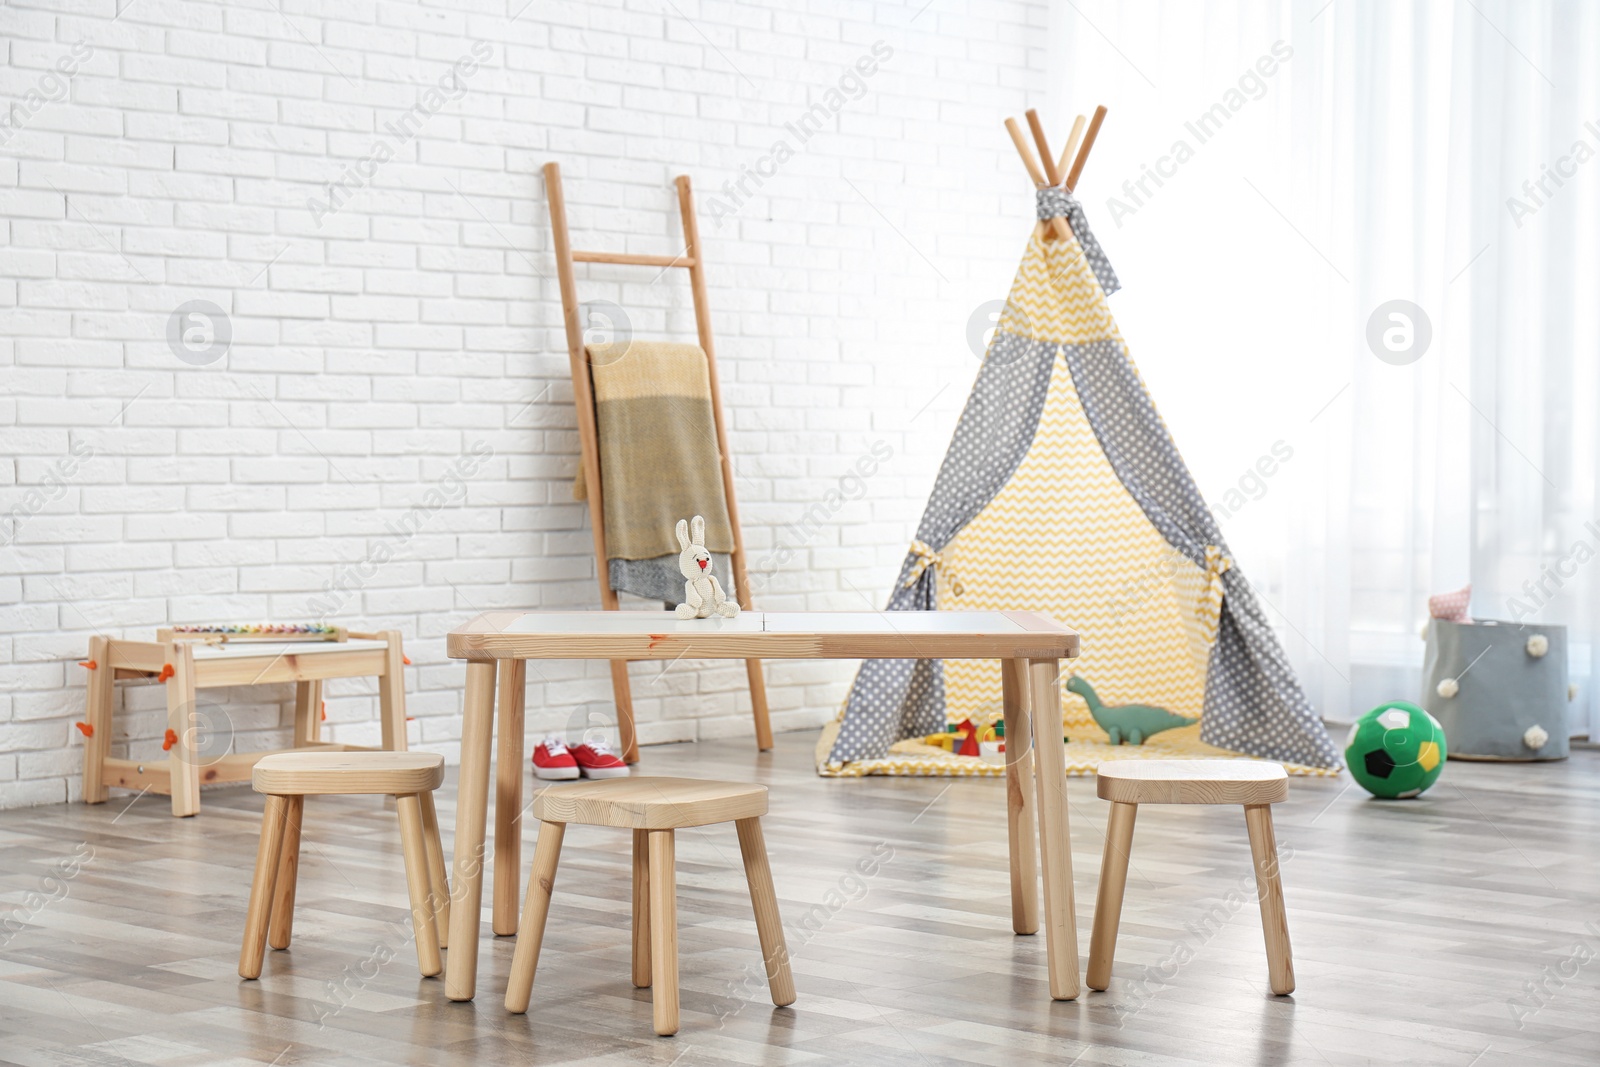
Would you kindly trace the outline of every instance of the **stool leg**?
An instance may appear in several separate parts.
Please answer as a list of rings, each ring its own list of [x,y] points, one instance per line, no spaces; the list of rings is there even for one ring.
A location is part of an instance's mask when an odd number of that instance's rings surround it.
[[[679,1004],[675,877],[675,842],[673,830],[648,831],[650,922],[654,1029],[660,1035],[669,1037],[679,1029]]]
[[[1245,814],[1252,852],[1269,969],[1270,988],[1275,995],[1291,994],[1295,987],[1291,953],[1271,811],[1270,805],[1245,805]]]
[[[430,880],[420,799],[416,793],[396,796],[418,963],[420,972],[424,977],[437,975],[443,970],[434,911],[430,901]]]
[[[436,918],[438,941],[441,948],[447,948],[450,907],[448,885],[439,829],[432,791],[419,794],[428,866],[432,909]]]
[[[1110,980],[1127,876],[1137,805],[1113,802],[1111,806],[1098,888],[1086,982],[1090,989],[1102,991],[1107,988]]]
[[[506,1010],[520,1014],[527,1011],[546,924],[566,823],[544,821],[540,826],[524,907],[517,931],[517,937],[505,1001]]]
[[[294,795],[287,798],[284,836],[279,851],[279,859],[269,925],[269,943],[274,950],[288,949],[291,940],[296,891],[304,801],[304,795]]]
[[[271,904],[279,862],[279,854],[285,830],[287,807],[287,797],[267,795],[255,865],[238,970],[242,978],[255,979],[260,977],[267,938]]]
[[[649,893],[649,831],[632,830],[633,843],[632,862],[632,983],[637,988],[650,988],[652,967],[650,941],[651,935]]]
[[[774,1004],[781,1007],[794,1003],[796,996],[781,920],[759,817],[736,820],[736,827],[750,892],[771,995]]]

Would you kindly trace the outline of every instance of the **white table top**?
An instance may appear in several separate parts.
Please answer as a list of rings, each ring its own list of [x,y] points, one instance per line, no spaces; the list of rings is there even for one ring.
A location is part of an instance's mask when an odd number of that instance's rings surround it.
[[[523,612],[506,626],[503,632],[552,634],[751,633],[960,633],[978,630],[1009,633],[1022,632],[1022,626],[998,613],[968,612],[743,612],[735,618],[679,619],[673,612],[610,611],[602,612]]]
[[[1033,612],[744,612],[735,618],[682,620],[669,611],[517,612],[487,612],[449,634],[449,655],[465,659],[540,658],[670,659],[685,655],[707,658],[1058,658],[1077,655],[1078,634],[1055,620]]]

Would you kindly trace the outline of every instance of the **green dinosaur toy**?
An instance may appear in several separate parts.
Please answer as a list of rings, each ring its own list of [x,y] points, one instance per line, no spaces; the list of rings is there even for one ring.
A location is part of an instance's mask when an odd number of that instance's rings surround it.
[[[1106,707],[1089,684],[1080,677],[1074,676],[1067,681],[1067,689],[1086,700],[1093,718],[1108,734],[1112,745],[1126,744],[1139,745],[1152,736],[1165,730],[1192,725],[1199,720],[1178,715],[1159,707],[1139,704],[1127,704],[1114,707]]]

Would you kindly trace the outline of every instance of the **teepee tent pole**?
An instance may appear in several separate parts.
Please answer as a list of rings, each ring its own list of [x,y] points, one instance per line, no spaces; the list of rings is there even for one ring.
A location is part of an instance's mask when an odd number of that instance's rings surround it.
[[[1056,167],[1054,157],[1049,148],[1048,141],[1037,111],[1030,108],[1024,114],[1039,152],[1047,184],[1051,186],[1060,185],[1061,177]]]
[[[1030,146],[1022,133],[1020,126],[1014,118],[1008,117],[1005,121],[1005,126],[1031,179],[1036,186],[1043,187],[1046,183],[1045,176]]]
[[[1057,173],[1064,176],[1068,173],[1071,163],[1074,158],[1083,135],[1087,120],[1084,115],[1078,115],[1075,119],[1069,137],[1057,164]]]
[[[1075,191],[1078,181],[1107,112],[1107,108],[1102,105],[1097,107],[1090,122],[1081,147],[1066,181],[1067,192]]]
[[[1048,183],[1039,163],[1015,119],[1007,117],[1005,125],[1029,175],[1037,187],[1044,188]],[[1070,239],[1071,233],[1064,219],[1056,218],[1051,221],[1051,229],[1057,238],[1063,240]]]

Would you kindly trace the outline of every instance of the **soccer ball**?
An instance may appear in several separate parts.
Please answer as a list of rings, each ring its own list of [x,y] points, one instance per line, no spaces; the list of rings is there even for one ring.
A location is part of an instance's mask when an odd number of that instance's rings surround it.
[[[1383,798],[1412,798],[1434,785],[1441,772],[1446,758],[1446,740],[1441,724],[1423,708],[1405,701],[1390,701],[1368,712],[1352,726],[1347,738],[1344,755],[1348,768],[1356,781],[1375,796]]]

